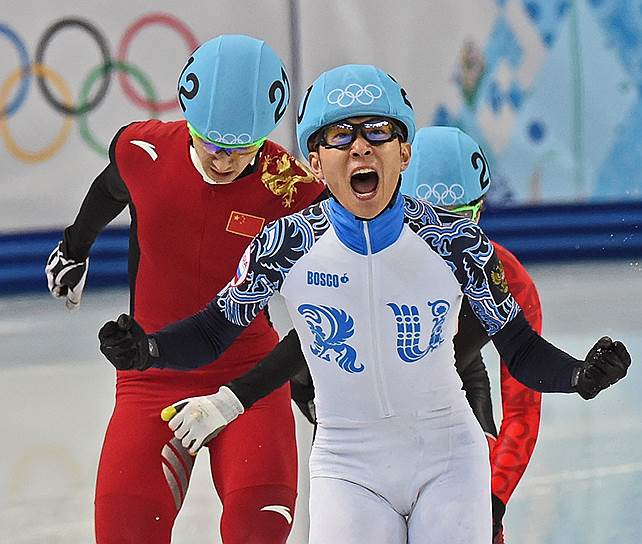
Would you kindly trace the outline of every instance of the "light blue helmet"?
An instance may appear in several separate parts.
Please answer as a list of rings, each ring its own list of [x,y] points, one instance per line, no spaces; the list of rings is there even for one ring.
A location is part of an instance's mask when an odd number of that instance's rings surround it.
[[[415,116],[410,102],[404,89],[389,75],[375,66],[354,64],[340,66],[321,74],[307,90],[300,104],[297,117],[297,138],[300,151],[307,158],[309,154],[308,143],[309,138],[322,127],[346,118],[361,116],[380,116],[392,118],[402,123],[407,131],[407,141],[412,143],[415,132]]]
[[[435,205],[448,207],[466,205],[479,199],[488,191],[491,179],[487,161],[479,145],[467,134],[455,127],[437,126],[418,129],[412,147],[412,156],[408,167],[402,174],[401,192],[410,196],[426,200]]]
[[[204,43],[194,51],[181,72],[178,83],[178,99],[185,118],[198,134],[214,142],[226,145],[246,145],[266,137],[279,123],[283,117],[290,98],[290,86],[283,62],[264,41],[242,35],[221,35]]]

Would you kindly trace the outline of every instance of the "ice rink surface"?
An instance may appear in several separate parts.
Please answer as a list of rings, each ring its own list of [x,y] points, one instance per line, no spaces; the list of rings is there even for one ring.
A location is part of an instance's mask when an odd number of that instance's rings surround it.
[[[547,395],[544,399],[540,437],[530,466],[509,505],[505,523],[507,544],[639,544],[642,540],[642,329],[642,264],[638,262],[590,263],[528,267],[540,291],[544,312],[544,337],[581,359],[590,347],[604,333],[625,341],[634,360],[627,379],[589,403],[574,395]],[[69,314],[59,302],[44,294],[0,298],[0,399],[4,410],[0,422],[0,543],[33,544],[85,544],[93,541],[93,486],[101,441],[113,404],[114,372],[98,351],[96,333],[102,323],[127,310],[128,296],[125,290],[93,290],[89,286],[80,311]],[[197,461],[188,495],[175,527],[173,543],[180,544],[210,544],[218,542],[219,502],[214,493],[203,452]],[[300,475],[299,499],[290,544],[304,544],[307,540],[307,456],[311,442],[311,426],[301,417],[297,417]],[[498,362],[492,347],[484,351],[496,395],[498,388]]]

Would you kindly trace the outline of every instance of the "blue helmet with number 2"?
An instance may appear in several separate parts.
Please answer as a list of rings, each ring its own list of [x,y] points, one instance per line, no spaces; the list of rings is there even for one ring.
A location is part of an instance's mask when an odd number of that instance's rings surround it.
[[[412,146],[412,156],[408,167],[402,174],[401,192],[407,195],[426,200],[435,205],[452,207],[466,205],[477,200],[486,194],[490,185],[490,174],[487,162],[482,151],[477,142],[458,128],[443,126],[434,126],[419,129]]]
[[[315,132],[326,125],[348,118],[362,116],[381,116],[398,120],[406,129],[408,142],[412,143],[415,132],[415,116],[405,91],[391,76],[373,65],[353,65],[340,66],[321,74],[307,90],[301,101],[297,117],[297,139],[301,153],[307,158],[309,154],[308,141]]]
[[[283,62],[264,41],[242,35],[221,35],[204,43],[194,51],[181,72],[178,83],[178,100],[185,118],[198,134],[214,142],[226,145],[246,145],[265,137],[276,128],[283,117],[290,98],[289,82]]]

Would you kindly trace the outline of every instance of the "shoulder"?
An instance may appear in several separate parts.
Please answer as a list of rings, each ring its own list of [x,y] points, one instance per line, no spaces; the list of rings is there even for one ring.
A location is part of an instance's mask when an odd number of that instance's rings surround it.
[[[112,147],[119,155],[133,151],[139,152],[141,149],[151,155],[158,152],[157,146],[164,147],[165,142],[174,143],[179,139],[186,140],[188,136],[187,127],[185,121],[178,121],[166,122],[153,119],[144,121],[136,121],[122,128],[116,135],[112,143]]]
[[[137,137],[144,138],[160,138],[178,134],[187,134],[187,129],[185,121],[173,121],[167,122],[153,119],[142,121],[137,121],[130,124],[121,132],[121,139],[124,135],[129,138]]]
[[[314,205],[300,212],[278,219],[267,224],[251,242],[241,260],[240,270],[231,285],[242,290],[253,290],[253,285],[266,281],[277,289],[283,282],[287,274],[298,261],[306,256],[314,244],[328,228],[329,224],[327,212],[327,204],[324,202]],[[251,277],[251,281],[245,281],[246,277]]]
[[[444,259],[461,282],[468,282],[468,278],[482,271],[488,263],[496,262],[493,246],[478,225],[466,218],[445,209],[434,206],[426,201],[404,195],[405,203],[405,221],[408,227],[434,251]]]
[[[443,208],[435,206],[424,200],[404,195],[404,215],[406,224],[422,238],[440,236],[446,237],[451,240],[457,236],[465,237],[478,236],[483,236],[483,232],[479,226],[468,219]]]
[[[505,271],[507,281],[511,284],[511,280],[518,280],[523,283],[533,284],[532,280],[529,274],[525,268],[515,255],[499,243],[492,241],[492,243],[495,249],[495,252]]]
[[[513,264],[516,266],[523,267],[515,255],[506,248],[497,242],[493,240],[492,243],[498,256],[501,260],[507,264]]]
[[[527,271],[515,255],[494,240],[492,243],[494,247],[506,282],[512,294],[520,306],[524,311],[526,317],[529,322],[537,332],[541,332],[541,304],[536,286],[533,280]]]
[[[323,190],[324,186],[312,173],[309,169],[283,147],[270,140],[266,140],[264,147],[259,168],[261,181],[266,188],[275,195],[281,197],[283,206],[291,210],[299,210],[310,204]]]
[[[288,267],[308,252],[317,241],[329,228],[330,224],[326,200],[308,207],[301,211],[279,218],[265,225],[253,241],[254,250],[258,259],[265,259],[269,261],[275,258],[280,261],[284,259],[291,264],[282,263]]]
[[[257,237],[266,240],[279,240],[281,245],[291,244],[295,246],[303,245],[308,249],[330,227],[330,223],[328,211],[328,201],[327,200],[313,204],[302,210],[282,217],[267,224],[262,230]]]

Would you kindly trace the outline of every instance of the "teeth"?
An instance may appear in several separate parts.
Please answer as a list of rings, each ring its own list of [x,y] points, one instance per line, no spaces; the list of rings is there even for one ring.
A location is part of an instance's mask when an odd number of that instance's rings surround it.
[[[354,174],[352,175],[359,174],[364,174],[371,173],[375,173],[375,170],[370,168],[361,168],[352,173]]]

